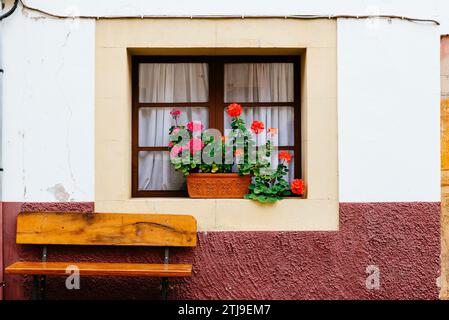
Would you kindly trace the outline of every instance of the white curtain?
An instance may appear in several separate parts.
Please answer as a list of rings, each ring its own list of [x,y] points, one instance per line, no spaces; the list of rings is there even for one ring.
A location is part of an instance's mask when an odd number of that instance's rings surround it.
[[[225,64],[225,102],[242,102],[244,110],[241,116],[249,127],[254,120],[262,121],[265,126],[265,131],[255,136],[257,140],[257,145],[262,145],[266,143],[267,139],[271,140],[274,146],[294,146],[294,108],[289,106],[259,107],[246,107],[244,102],[294,102],[294,87],[293,78],[294,72],[292,63],[241,63],[237,64]],[[271,159],[273,168],[277,167],[278,163],[278,152],[274,152]],[[289,165],[290,170],[287,180],[290,181],[294,178],[292,161]],[[225,129],[230,129],[231,118],[225,114]],[[267,128],[273,128],[277,129],[277,133],[271,136],[267,132]],[[289,151],[292,155],[294,151]]]
[[[171,165],[169,153],[164,151],[143,151],[139,153],[139,190],[181,190],[185,189],[185,180],[182,173],[175,171]]]
[[[144,103],[148,103],[199,102],[207,102],[209,93],[208,68],[208,64],[204,63],[169,63],[165,64],[145,63],[139,64],[139,102]]]
[[[173,64],[139,64],[139,101],[148,103],[165,102],[179,102],[180,108],[163,108],[147,107],[139,109],[139,146],[165,147],[169,144],[168,130],[175,122],[170,114],[173,109],[182,111],[177,123],[185,125],[190,121],[200,121],[206,129],[208,125],[208,109],[203,107],[182,107],[182,102],[203,102],[208,101],[208,73],[207,64],[198,64],[177,63]],[[169,152],[164,151],[147,151],[139,153],[139,180],[138,184],[139,190],[180,190],[185,188],[185,180],[182,174],[174,170],[170,162]]]
[[[294,68],[292,63],[240,63],[236,64],[225,64],[225,102],[290,102],[294,101]]]
[[[195,107],[163,108],[145,107],[139,109],[139,146],[144,147],[167,146],[169,142],[168,132],[170,127],[176,124],[170,113],[174,109],[182,111],[178,120],[178,124],[185,125],[191,121],[197,121],[202,123],[206,129],[208,126],[208,108],[204,107]]]

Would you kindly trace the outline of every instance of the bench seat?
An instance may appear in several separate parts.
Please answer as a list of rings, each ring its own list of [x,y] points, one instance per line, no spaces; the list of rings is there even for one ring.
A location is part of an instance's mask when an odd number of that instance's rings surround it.
[[[120,263],[97,263],[75,262],[16,262],[5,269],[5,274],[28,275],[44,275],[67,276],[66,270],[69,265],[78,266],[80,272],[80,276],[114,276],[137,277],[187,277],[191,276],[192,270],[192,265],[188,264],[142,264]]]

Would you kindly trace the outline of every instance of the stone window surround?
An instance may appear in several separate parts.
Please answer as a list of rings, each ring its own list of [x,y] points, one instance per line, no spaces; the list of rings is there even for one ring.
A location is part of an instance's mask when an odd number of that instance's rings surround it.
[[[116,20],[100,20],[96,22],[95,111],[95,212],[110,212],[192,214],[197,218],[199,231],[334,231],[339,229],[338,173],[337,80],[336,22],[331,20],[237,19],[120,19]],[[285,199],[273,205],[263,205],[249,200],[231,199],[147,198],[131,198],[131,55],[149,55],[301,55],[301,97],[302,163],[303,177],[308,187],[306,199]]]

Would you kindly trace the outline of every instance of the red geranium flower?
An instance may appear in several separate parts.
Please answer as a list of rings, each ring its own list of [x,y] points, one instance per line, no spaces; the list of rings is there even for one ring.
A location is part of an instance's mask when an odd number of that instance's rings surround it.
[[[292,157],[290,153],[286,151],[281,151],[278,156],[280,160],[283,160],[287,162],[287,163],[291,161],[292,159]]]
[[[235,158],[236,157],[239,157],[243,155],[244,153],[245,152],[241,149],[236,149],[234,153]]]
[[[251,124],[251,129],[255,134],[259,134],[259,133],[263,132],[264,128],[264,123],[261,121],[253,121],[252,126]]]
[[[302,179],[296,179],[292,181],[291,186],[292,193],[299,195],[303,195],[305,191],[305,185]]]
[[[226,110],[227,112],[230,117],[239,117],[243,110],[242,106],[236,103],[233,103],[229,105],[228,106]]]
[[[268,134],[275,135],[278,133],[278,129],[276,128],[268,128],[267,131]]]
[[[176,118],[180,116],[181,111],[179,110],[172,110],[170,113],[170,115],[174,118]]]
[[[197,132],[201,131],[204,127],[201,122],[197,121],[192,121],[187,124],[187,129],[192,132]]]

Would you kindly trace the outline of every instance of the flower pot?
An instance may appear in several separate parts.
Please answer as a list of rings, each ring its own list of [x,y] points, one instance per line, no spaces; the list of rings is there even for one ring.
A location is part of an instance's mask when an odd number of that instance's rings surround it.
[[[251,182],[251,175],[241,176],[236,173],[192,173],[187,176],[187,185],[188,193],[191,198],[242,198],[248,193],[248,189]]]

